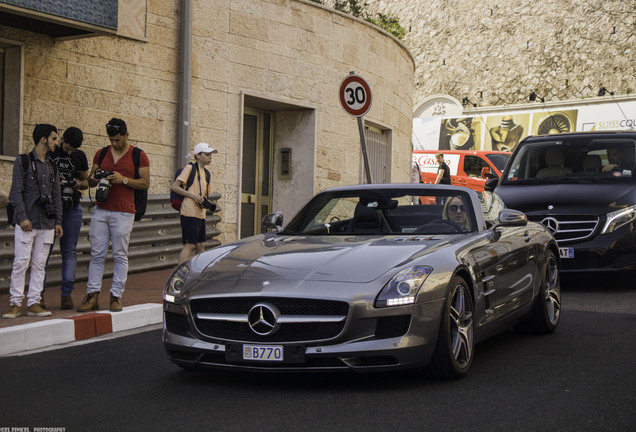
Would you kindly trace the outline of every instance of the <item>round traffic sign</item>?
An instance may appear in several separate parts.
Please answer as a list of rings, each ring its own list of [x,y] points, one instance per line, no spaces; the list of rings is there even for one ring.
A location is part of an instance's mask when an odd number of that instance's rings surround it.
[[[370,108],[372,100],[372,95],[370,87],[367,81],[362,77],[358,75],[349,75],[341,83],[339,94],[341,104],[344,110],[350,115],[356,117],[363,116]]]

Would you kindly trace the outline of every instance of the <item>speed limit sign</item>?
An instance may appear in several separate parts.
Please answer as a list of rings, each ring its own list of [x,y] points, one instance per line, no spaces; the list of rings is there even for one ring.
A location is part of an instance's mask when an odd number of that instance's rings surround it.
[[[341,104],[344,110],[350,115],[356,117],[360,117],[367,113],[370,108],[372,100],[372,96],[370,87],[367,81],[359,75],[351,74],[344,79],[341,84],[339,94]]]

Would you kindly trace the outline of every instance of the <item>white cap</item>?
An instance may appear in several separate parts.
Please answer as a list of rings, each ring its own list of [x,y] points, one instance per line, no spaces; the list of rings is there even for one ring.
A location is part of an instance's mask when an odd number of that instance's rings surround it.
[[[217,153],[217,150],[211,147],[210,146],[209,144],[205,143],[200,143],[195,146],[193,153],[193,155],[196,155],[200,153]]]

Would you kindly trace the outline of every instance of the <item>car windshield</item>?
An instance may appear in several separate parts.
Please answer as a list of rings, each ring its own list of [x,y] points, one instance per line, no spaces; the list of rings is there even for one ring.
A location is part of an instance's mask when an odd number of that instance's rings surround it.
[[[510,154],[488,154],[487,157],[495,166],[500,172],[503,172],[504,168],[510,157]]]
[[[580,183],[633,181],[636,143],[633,139],[617,138],[593,138],[589,136],[579,136],[563,138],[556,137],[549,140],[525,143],[514,156],[508,171],[505,175],[504,184],[563,183],[568,182]]]
[[[459,190],[441,189],[421,187],[406,189],[378,189],[340,190],[326,191],[317,195],[303,208],[282,232],[282,234],[323,235],[349,235],[432,234],[458,234],[473,231],[477,225],[470,198],[466,192]]]

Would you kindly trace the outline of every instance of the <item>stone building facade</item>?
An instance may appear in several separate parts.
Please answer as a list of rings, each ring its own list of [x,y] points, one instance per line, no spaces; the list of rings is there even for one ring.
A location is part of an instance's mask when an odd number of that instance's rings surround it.
[[[182,0],[119,0],[120,16],[118,31],[101,31],[91,37],[55,38],[36,27],[20,29],[0,21],[0,48],[6,57],[15,50],[21,63],[19,106],[10,107],[21,116],[17,135],[4,139],[3,153],[0,157],[0,187],[9,190],[14,153],[28,151],[32,146],[31,133],[36,122],[52,123],[62,130],[75,125],[85,132],[84,150],[90,161],[99,148],[108,144],[104,129],[111,116],[127,120],[131,142],[147,151],[151,162],[151,194],[168,194],[175,170],[187,162],[179,156],[180,130],[186,129],[189,149],[202,140],[218,149],[210,168],[214,190],[220,193],[222,243],[238,238],[247,212],[253,211],[252,222],[267,209],[283,210],[289,216],[315,192],[327,187],[364,182],[357,123],[341,108],[338,96],[340,83],[352,70],[367,79],[373,89],[373,105],[363,119],[371,132],[383,136],[388,149],[384,161],[385,181],[409,181],[415,62],[407,48],[391,35],[363,21],[306,0],[192,0],[191,5],[191,50],[191,76],[186,122],[180,118],[182,64],[180,60],[184,21]],[[291,171],[281,176],[281,150],[289,150]],[[0,12],[11,11],[16,0],[0,2]],[[264,192],[246,190],[245,184],[251,181]],[[255,149],[245,143],[253,137]],[[121,8],[133,8],[122,16]],[[251,156],[262,162],[246,161]]]

